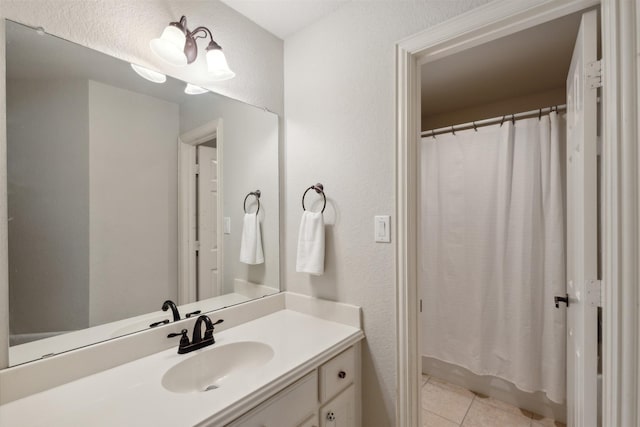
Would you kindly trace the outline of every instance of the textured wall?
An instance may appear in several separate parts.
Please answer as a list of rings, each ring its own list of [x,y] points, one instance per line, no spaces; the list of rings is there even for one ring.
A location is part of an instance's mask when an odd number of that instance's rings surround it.
[[[286,250],[285,277],[287,290],[355,304],[362,306],[365,331],[367,339],[363,352],[363,427],[390,426],[394,425],[396,390],[396,348],[394,254],[394,244],[374,243],[373,215],[393,215],[395,208],[394,179],[395,146],[394,93],[394,44],[399,40],[478,5],[486,1],[448,0],[423,2],[383,1],[349,3],[324,19],[285,40],[286,196],[285,223]],[[327,222],[326,274],[314,277],[294,272],[298,228],[301,212],[300,197],[304,189],[315,182],[323,182],[329,201],[324,215]]]

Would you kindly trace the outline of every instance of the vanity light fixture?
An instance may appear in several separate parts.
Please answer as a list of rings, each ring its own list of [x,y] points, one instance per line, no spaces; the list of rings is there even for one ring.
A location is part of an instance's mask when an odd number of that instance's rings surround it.
[[[195,95],[202,94],[208,92],[208,90],[204,88],[194,85],[190,84],[192,83],[187,83],[187,84],[184,91],[185,93],[191,95]]]
[[[196,59],[198,54],[196,40],[202,38],[210,37],[210,41],[205,49],[206,53],[207,67],[212,76],[212,79],[217,81],[231,79],[236,75],[229,67],[221,47],[213,38],[209,29],[203,26],[198,27],[191,32],[187,27],[187,20],[185,16],[182,16],[179,21],[170,23],[164,30],[159,38],[151,40],[150,45],[151,50],[160,58],[171,65],[178,66],[183,66],[193,63]]]
[[[140,76],[152,82],[157,83],[164,83],[166,80],[166,76],[163,74],[153,70],[134,64],[130,64],[133,70]]]

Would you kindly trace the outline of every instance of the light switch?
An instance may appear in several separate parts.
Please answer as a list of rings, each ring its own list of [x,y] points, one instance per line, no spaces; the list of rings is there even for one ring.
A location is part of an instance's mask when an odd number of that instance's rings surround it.
[[[230,234],[231,232],[230,217],[224,217],[224,234]]]
[[[383,242],[387,243],[391,241],[390,236],[390,216],[375,216],[374,219],[375,228],[374,226],[375,236],[375,242]]]

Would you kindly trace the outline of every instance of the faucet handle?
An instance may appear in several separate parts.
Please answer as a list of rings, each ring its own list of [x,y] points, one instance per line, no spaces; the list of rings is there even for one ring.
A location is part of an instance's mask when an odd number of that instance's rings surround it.
[[[206,329],[204,335],[204,339],[212,339],[213,341],[213,336],[214,326],[215,326],[223,322],[224,321],[223,319],[219,319],[214,323],[211,324],[209,328]]]
[[[188,346],[190,344],[189,339],[187,335],[188,331],[187,329],[182,329],[180,333],[171,333],[167,335],[167,338],[172,338],[181,335],[179,346],[180,347]]]
[[[213,332],[215,326],[219,324],[224,322],[224,320],[222,319],[220,319],[215,322],[211,324],[209,329],[206,330],[209,332]]]
[[[169,333],[167,336],[167,338],[172,338],[180,335],[185,336],[187,335],[188,331],[187,329],[182,329],[181,332],[177,333]]]
[[[150,324],[149,327],[152,328],[162,325],[164,325],[170,323],[170,320],[168,319],[164,319],[164,320],[156,322]]]

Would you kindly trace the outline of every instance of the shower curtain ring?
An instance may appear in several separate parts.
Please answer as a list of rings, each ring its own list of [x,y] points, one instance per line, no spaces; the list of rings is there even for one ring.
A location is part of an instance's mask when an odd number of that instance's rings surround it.
[[[474,131],[477,132],[478,132],[478,130],[475,122],[476,121],[472,122]]]
[[[500,127],[502,127],[505,120],[505,117],[507,116],[503,116],[500,123]]]
[[[451,131],[454,136],[456,135],[455,130],[453,124],[451,127]]]
[[[434,130],[432,130],[432,135],[431,135],[433,139],[436,139]]]
[[[540,122],[541,119],[542,113],[542,108],[540,108],[539,110],[539,114],[538,118]]]

